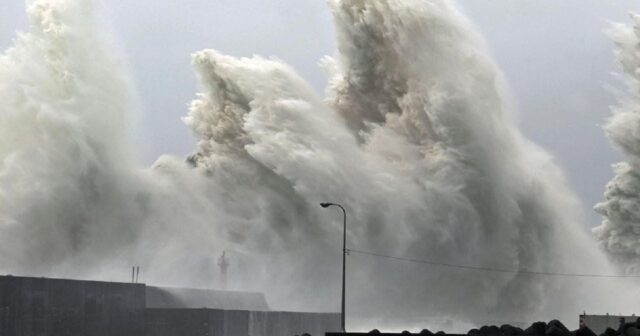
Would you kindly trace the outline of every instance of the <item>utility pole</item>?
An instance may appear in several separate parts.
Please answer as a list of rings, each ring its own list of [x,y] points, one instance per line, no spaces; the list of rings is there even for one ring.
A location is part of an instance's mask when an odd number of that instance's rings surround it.
[[[346,256],[347,252],[346,245],[346,211],[342,205],[335,203],[319,203],[323,208],[327,208],[331,206],[337,206],[342,210],[343,214],[343,253],[342,258],[342,284],[341,307],[341,330],[343,333],[346,332],[345,323],[345,298],[346,276]]]

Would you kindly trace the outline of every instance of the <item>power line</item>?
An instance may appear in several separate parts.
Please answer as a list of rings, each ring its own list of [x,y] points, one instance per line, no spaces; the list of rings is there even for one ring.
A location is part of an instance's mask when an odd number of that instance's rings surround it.
[[[387,255],[371,252],[351,249],[347,249],[347,252],[350,252],[393,260],[423,264],[444,267],[490,272],[505,273],[512,273],[532,275],[549,276],[572,277],[610,278],[640,278],[640,275],[620,275],[592,274],[549,272],[544,272],[521,270],[514,270],[499,268],[464,265],[446,263],[424,260]]]

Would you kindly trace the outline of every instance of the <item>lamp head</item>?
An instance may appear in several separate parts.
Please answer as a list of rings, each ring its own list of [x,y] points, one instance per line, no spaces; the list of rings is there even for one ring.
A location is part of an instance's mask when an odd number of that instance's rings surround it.
[[[326,208],[334,204],[332,203],[320,203],[320,205],[324,208]]]

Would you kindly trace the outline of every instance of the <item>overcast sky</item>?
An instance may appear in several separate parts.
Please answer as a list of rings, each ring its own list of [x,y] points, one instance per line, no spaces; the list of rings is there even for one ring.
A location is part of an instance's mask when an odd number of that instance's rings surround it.
[[[584,203],[589,227],[599,224],[600,219],[590,208],[601,199],[605,184],[612,176],[610,165],[621,158],[605,138],[600,126],[610,113],[609,106],[615,103],[615,97],[606,87],[622,87],[612,73],[617,70],[613,57],[612,44],[603,33],[611,21],[627,22],[628,11],[640,12],[640,2],[636,0],[459,0],[459,4],[485,37],[497,62],[507,76],[518,111],[520,127],[528,137],[552,153],[567,175],[572,186]],[[206,48],[213,48],[225,53],[238,56],[262,55],[276,57],[290,64],[321,93],[327,78],[317,65],[321,56],[333,54],[335,47],[331,17],[323,0],[201,0],[179,1],[157,0],[102,0],[99,5],[100,12],[110,21],[121,49],[133,73],[142,103],[136,135],[143,163],[150,164],[160,155],[166,153],[184,156],[194,148],[194,141],[180,120],[198,88],[190,64],[190,53]],[[26,26],[23,0],[2,0],[0,11],[0,50],[9,47],[17,29],[24,30]]]

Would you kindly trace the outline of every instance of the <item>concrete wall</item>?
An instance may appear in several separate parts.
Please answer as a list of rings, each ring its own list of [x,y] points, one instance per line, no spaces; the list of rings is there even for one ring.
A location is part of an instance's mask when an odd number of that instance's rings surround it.
[[[316,336],[339,330],[340,313],[314,313],[205,309],[184,309],[183,298],[171,298],[173,303],[161,302],[166,308],[158,309],[146,307],[148,288],[143,284],[118,283],[25,277],[0,276],[0,336],[141,336],[291,336],[307,333]],[[598,335],[608,328],[618,329],[620,315],[580,315],[581,319]],[[217,291],[181,289],[185,297],[204,294],[216,296]],[[204,302],[224,305],[235,300],[235,296],[228,298],[206,297]],[[262,295],[251,297],[248,302],[262,307],[267,305]],[[637,316],[624,316],[627,323],[636,321]],[[179,307],[169,307],[177,302],[181,303]]]
[[[234,310],[268,311],[269,308],[264,294],[256,292],[234,291],[206,289],[198,289],[167,287],[162,287],[146,286],[146,308],[202,308]]]
[[[315,336],[321,336],[328,332],[336,331],[340,330],[340,313],[312,313],[290,312],[251,312],[250,316],[249,331],[249,336],[297,335],[308,333]],[[223,335],[226,336],[234,336],[232,335]]]
[[[617,330],[619,326],[620,322],[620,318],[623,317],[627,323],[631,322],[635,322],[638,318],[638,316],[632,315],[634,316],[611,315],[608,314],[604,315],[581,315],[580,318],[584,320],[585,324],[593,331],[598,335],[604,332],[607,328],[611,328]]]
[[[244,311],[205,309],[146,309],[146,323],[147,335],[152,336],[257,336],[290,336],[299,335],[305,332],[315,336],[322,336],[327,332],[339,330],[340,322],[340,314],[334,313],[267,312],[263,311]]]
[[[0,276],[0,336],[179,336],[295,336],[306,332],[316,336],[322,336],[325,332],[339,330],[340,315],[336,313],[309,313],[208,309],[187,309],[179,307],[156,309],[146,307],[147,287],[143,284],[136,284],[23,277]],[[263,295],[251,297],[250,303],[266,306]],[[213,295],[215,291],[185,290],[188,296],[194,294]]]
[[[144,285],[116,283],[5,276],[0,278],[0,336],[39,336],[44,335],[77,336],[81,335],[104,336],[112,336],[142,335],[144,331],[143,317],[145,300]]]

